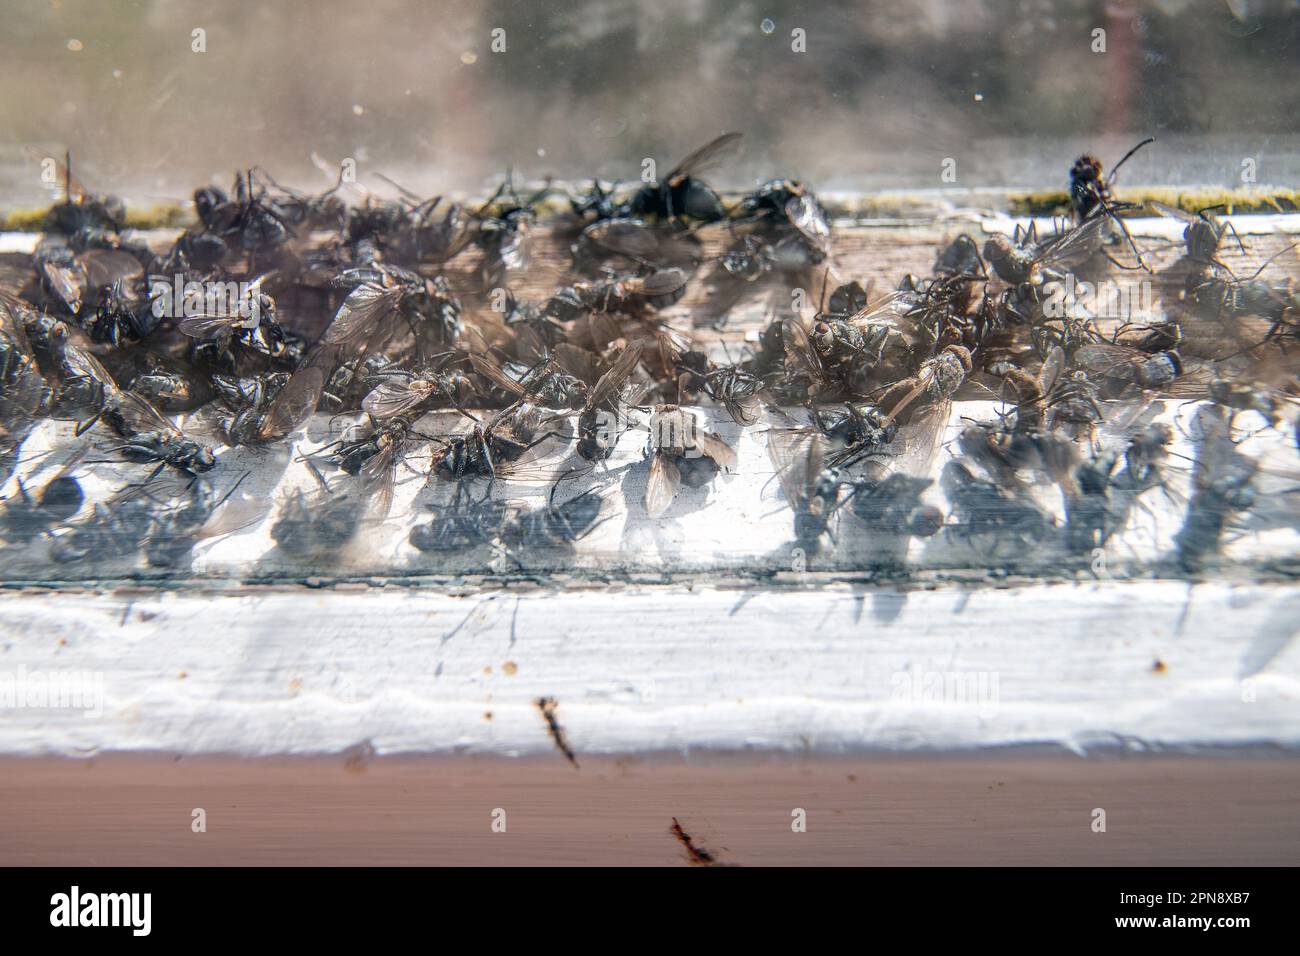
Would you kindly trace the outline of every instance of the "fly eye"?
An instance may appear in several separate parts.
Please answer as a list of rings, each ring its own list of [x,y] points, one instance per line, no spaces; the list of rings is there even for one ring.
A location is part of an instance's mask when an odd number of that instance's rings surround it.
[[[814,326],[812,332],[812,336],[815,345],[824,349],[829,348],[833,345],[834,340],[834,336],[830,325],[824,322],[817,322]]]

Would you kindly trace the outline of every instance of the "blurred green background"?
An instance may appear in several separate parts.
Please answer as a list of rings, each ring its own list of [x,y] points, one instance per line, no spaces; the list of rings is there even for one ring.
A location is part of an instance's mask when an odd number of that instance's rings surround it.
[[[747,134],[742,158],[712,177],[722,186],[742,186],[765,175],[793,174],[824,190],[935,187],[1058,188],[1073,157],[1086,148],[1112,161],[1143,135],[1161,138],[1125,169],[1125,183],[1239,185],[1242,158],[1256,159],[1260,184],[1293,185],[1300,180],[1300,3],[1295,0],[1058,0],[900,0],[888,3],[691,0],[442,0],[333,0],[293,3],[258,0],[6,0],[0,47],[0,204],[15,206],[42,200],[39,169],[28,156],[72,150],[76,169],[89,188],[119,190],[137,201],[184,199],[200,181],[228,184],[235,169],[261,163],[281,181],[316,188],[328,182],[316,165],[354,157],[363,183],[380,171],[419,191],[480,189],[512,166],[524,177],[635,179],[643,157],[654,157],[663,171],[690,149],[728,128]],[[957,160],[955,185],[939,180],[944,158]],[[1106,52],[1093,52],[1095,29],[1106,30]],[[505,52],[491,50],[494,29],[504,30]],[[794,30],[804,30],[806,52],[792,50]],[[206,52],[194,52],[194,30],[203,30]]]

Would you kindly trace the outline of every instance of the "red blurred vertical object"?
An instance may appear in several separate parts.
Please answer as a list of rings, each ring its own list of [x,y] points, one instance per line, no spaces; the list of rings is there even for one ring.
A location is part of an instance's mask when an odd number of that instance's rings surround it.
[[[1138,13],[1132,3],[1119,1],[1107,4],[1105,11],[1106,51],[1103,55],[1106,61],[1105,100],[1102,128],[1103,134],[1128,134],[1133,131],[1131,119],[1133,99],[1136,85]]]

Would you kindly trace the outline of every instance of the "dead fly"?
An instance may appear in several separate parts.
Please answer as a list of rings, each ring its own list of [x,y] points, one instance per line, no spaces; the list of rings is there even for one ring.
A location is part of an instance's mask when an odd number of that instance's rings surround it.
[[[1066,511],[1066,545],[1074,553],[1084,553],[1105,545],[1110,536],[1125,525],[1132,507],[1139,503],[1140,496],[1155,487],[1161,487],[1172,501],[1173,495],[1164,485],[1163,466],[1173,434],[1170,426],[1160,423],[1150,423],[1133,434],[1121,455],[1110,452],[1098,452],[1080,464],[1060,483]],[[1121,459],[1123,467],[1115,471]]]
[[[938,253],[933,269],[936,276],[950,278],[985,279],[987,275],[979,247],[975,240],[967,234],[961,233]]]
[[[1071,168],[1069,178],[1071,207],[1077,222],[1085,222],[1098,211],[1106,212],[1116,207],[1111,188],[1118,170],[1136,153],[1145,146],[1155,141],[1155,137],[1148,137],[1130,149],[1115,165],[1108,174],[1104,174],[1102,161],[1089,153],[1079,157]]]
[[[946,413],[953,397],[974,367],[969,350],[959,345],[949,345],[932,358],[925,360],[915,375],[894,384],[884,391],[879,402],[880,406],[888,409],[888,418],[895,422],[906,423],[911,419],[915,410],[928,407],[940,408],[944,413],[939,416],[946,425]]]
[[[382,174],[376,175],[402,193],[400,201],[378,199],[364,190],[364,202],[347,210],[347,224],[344,233],[346,245],[356,253],[356,260],[383,258],[412,262],[442,263],[458,255],[473,238],[460,205],[449,200],[444,210],[442,196],[423,199]]]
[[[117,347],[125,343],[137,343],[149,337],[158,327],[160,319],[154,308],[154,303],[148,296],[139,294],[142,290],[134,284],[118,279],[105,289],[93,314],[85,324],[86,329],[93,341]]]
[[[789,240],[796,240],[802,248],[798,253],[792,248],[776,258],[778,262],[803,261],[804,266],[812,266],[824,261],[830,253],[831,230],[823,207],[813,192],[794,180],[778,179],[766,182],[742,199],[736,221],[756,221],[773,246],[789,245]]]
[[[668,221],[678,219],[705,222],[716,222],[726,217],[726,211],[716,192],[695,176],[739,147],[742,134],[732,132],[723,134],[689,155],[670,171],[658,183],[643,185],[630,201],[630,211],[636,216],[649,216]]]
[[[678,301],[685,292],[689,276],[685,270],[673,267],[641,275],[576,283],[558,290],[548,299],[544,307],[544,315],[566,322],[575,320],[587,313],[634,312],[647,308],[664,308]]]
[[[6,449],[14,442],[22,438],[30,424],[47,411],[51,398],[51,390],[41,372],[37,357],[28,336],[25,320],[29,312],[23,304],[0,293],[0,449]]]
[[[1233,441],[1228,417],[1223,408],[1215,404],[1205,404],[1198,408],[1193,420],[1192,430],[1196,448],[1192,472],[1192,491],[1183,525],[1175,536],[1177,561],[1183,570],[1193,573],[1201,571],[1209,559],[1218,553],[1223,532],[1237,512],[1248,509],[1255,501],[1255,492],[1252,485],[1258,469],[1258,462],[1239,453]]]
[[[591,462],[605,461],[613,452],[624,430],[625,416],[623,404],[623,389],[629,377],[640,361],[642,346],[637,343],[624,349],[591,389],[578,418],[577,428],[578,436],[576,451],[584,459]]]
[[[394,329],[389,326],[396,320],[405,323],[415,338],[417,358],[421,357],[421,347],[427,345],[444,348],[455,343],[461,331],[460,304],[441,276],[431,279],[399,267],[382,263],[375,263],[369,266],[346,270],[335,279],[335,287],[351,290],[320,340],[322,345],[354,350],[375,339],[382,340],[392,336]]]
[[[736,453],[717,435],[700,429],[693,414],[675,405],[660,405],[653,410],[650,421],[650,436],[647,451],[651,458],[645,493],[645,506],[650,518],[658,518],[667,511],[681,485],[696,489],[712,481],[720,471],[733,471],[737,461]]]
[[[411,440],[427,438],[416,432],[405,418],[395,417],[381,421],[373,420],[354,437],[339,441],[328,447],[331,451],[328,460],[350,475],[358,477],[361,496],[369,502],[371,514],[381,519],[387,516],[391,508],[397,468]]]
[[[377,382],[361,401],[361,409],[378,422],[398,416],[417,417],[438,402],[458,408],[476,392],[467,376],[456,370],[442,371],[428,370],[412,372],[390,367],[372,372],[372,381]]]
[[[1044,421],[1035,414],[1036,406],[1023,403],[1017,411],[1014,425],[1004,420],[1000,423],[980,422],[969,425],[958,435],[957,444],[962,454],[971,462],[979,466],[996,485],[1021,498],[1029,494],[1029,487],[1022,477],[1023,473],[1030,472],[1046,476],[1051,482],[1063,485],[1068,482],[1076,461],[1075,447],[1071,440],[1046,430],[1046,426],[1023,424],[1028,418]]]
[[[130,461],[164,463],[190,473],[204,472],[212,468],[216,462],[211,450],[186,437],[180,429],[143,398],[131,392],[120,389],[98,360],[79,347],[67,343],[63,350],[62,379],[59,394],[60,405],[69,411],[90,411],[92,416],[78,425],[77,434],[82,434],[101,419],[124,440],[114,448]]]
[[[1062,486],[1066,518],[1065,537],[1067,549],[1075,553],[1088,553],[1104,545],[1117,524],[1117,516],[1114,512],[1110,493],[1113,482],[1112,476],[1117,460],[1114,454],[1108,452],[1095,455],[1077,466],[1071,480]]]
[[[216,374],[211,377],[210,383],[228,412],[219,418],[219,429],[224,440],[231,446],[251,444],[257,442],[268,408],[290,379],[289,373],[277,372],[244,377],[238,377]]]
[[[411,529],[408,539],[413,546],[422,552],[463,553],[477,547],[491,544],[505,520],[505,506],[499,501],[493,499],[490,485],[479,500],[471,500],[466,484],[458,483],[450,505],[434,507],[432,519]]]
[[[873,473],[851,479],[848,500],[852,511],[868,530],[885,535],[900,536],[932,537],[943,527],[944,517],[939,508],[921,502],[921,494],[934,483],[931,479],[910,476],[898,471],[885,471],[873,469]]]
[[[1277,341],[1300,336],[1300,277],[1300,254],[1297,250],[1297,243],[1289,243],[1260,266],[1252,276],[1246,279],[1220,278],[1213,269],[1188,275],[1188,295],[1204,315],[1224,321],[1233,321],[1249,316],[1259,316],[1271,324],[1263,342]],[[1260,275],[1278,259],[1288,263],[1290,275],[1280,280],[1261,279]]]
[[[527,554],[540,549],[550,549],[563,552],[571,551],[574,544],[592,532],[601,522],[599,518],[604,502],[603,497],[594,490],[588,490],[557,505],[554,500],[562,477],[553,487],[544,506],[514,512],[506,519],[501,531],[501,540],[511,551]]]
[[[597,222],[622,216],[625,210],[624,205],[615,198],[619,183],[615,182],[607,191],[599,180],[593,179],[591,187],[586,193],[571,194],[569,200],[572,213],[583,221],[590,220]]]
[[[476,423],[469,432],[452,435],[440,440],[444,446],[435,452],[432,463],[432,473],[439,479],[458,482],[476,479],[494,480],[497,476],[498,468],[490,432]]]
[[[1158,486],[1164,486],[1163,466],[1168,456],[1168,447],[1173,439],[1173,431],[1168,425],[1161,423],[1151,423],[1130,438],[1124,452],[1124,468],[1114,477],[1113,485],[1136,495]]]
[[[266,512],[255,504],[251,508],[236,509],[227,514],[218,512],[238,490],[247,473],[225,494],[220,494],[212,481],[204,476],[196,476],[177,489],[164,506],[155,509],[150,526],[142,543],[144,555],[149,565],[156,568],[175,568],[188,556],[195,546],[203,540],[230,533],[255,522]]]
[[[210,346],[218,366],[236,367],[233,356],[226,361],[222,360],[235,346],[274,359],[284,356],[287,341],[285,332],[277,320],[276,305],[273,299],[260,289],[267,276],[263,276],[248,284],[247,291],[240,295],[241,283],[226,283],[231,293],[222,307],[217,305],[215,297],[211,300],[213,308],[200,314],[182,317],[175,324],[183,335]]]
[[[1102,394],[1113,397],[1135,387],[1144,390],[1168,388],[1180,378],[1184,371],[1182,360],[1176,351],[1167,351],[1151,354],[1121,345],[1106,343],[1095,343],[1076,349],[1073,354],[1073,363],[1101,385]]]
[[[856,444],[831,457],[829,462],[836,467],[845,467],[893,440],[897,425],[907,425],[910,433],[908,437],[909,456],[928,465],[951,417],[952,398],[972,369],[971,353],[962,346],[950,345],[934,357],[923,362],[917,373],[888,387],[879,398],[879,408],[888,410],[882,413],[874,407],[863,423],[865,431]]]
[[[770,243],[757,236],[749,235],[741,237],[716,259],[718,267],[726,277],[743,282],[752,283],[770,274],[788,274],[799,273],[816,265],[822,260],[811,253],[801,238],[796,235],[785,236]]]
[[[120,198],[108,195],[96,195],[89,192],[72,174],[70,152],[65,151],[64,163],[54,162],[54,174],[64,181],[64,200],[50,208],[47,225],[50,230],[71,237],[89,233],[120,232],[126,225],[126,205]],[[29,148],[29,153],[38,163],[45,164],[49,159],[40,156],[37,150]]]
[[[378,264],[372,267],[346,271],[338,281],[351,290],[310,356],[302,363],[271,406],[259,437],[265,439],[280,437],[302,426],[316,409],[333,368],[344,360],[375,351],[397,334],[399,323],[405,323],[415,337],[417,362],[423,362],[425,339],[440,348],[453,344],[460,332],[460,307],[440,277],[433,281],[398,267]]]
[[[838,470],[825,466],[825,439],[812,429],[771,429],[768,433],[768,453],[788,504],[794,514],[794,532],[796,544],[810,555],[819,551],[823,534],[835,539],[830,526],[831,518],[838,509],[844,477]]]
[[[80,484],[72,474],[84,456],[84,449],[79,451],[37,492],[29,492],[21,478],[16,479],[17,494],[4,501],[4,507],[0,514],[0,538],[11,544],[25,544],[71,519],[81,508],[86,498]]]
[[[132,485],[113,495],[108,500],[95,503],[91,514],[64,534],[57,536],[51,546],[51,558],[60,563],[69,563],[91,558],[98,564],[108,560],[128,557],[139,551],[153,521],[153,514],[159,504],[138,485]]]
[[[440,480],[460,482],[476,479],[493,481],[499,477],[508,480],[534,480],[543,477],[541,473],[528,471],[524,466],[524,455],[546,439],[554,437],[571,438],[549,428],[556,416],[531,403],[518,403],[499,412],[486,427],[472,413],[461,411],[475,422],[468,432],[432,439],[443,447],[433,451],[431,473]]]
[[[936,339],[916,320],[924,315],[923,296],[911,291],[895,291],[853,313],[838,312],[858,301],[851,287],[840,287],[832,297],[827,311],[819,313],[810,330],[797,319],[785,319],[782,333],[787,374],[808,383],[808,394],[815,399],[835,399],[845,394],[863,396],[876,391],[880,383],[896,381],[917,371],[916,352],[931,349]]]
[[[306,463],[320,487],[320,493],[309,495],[301,489],[296,489],[285,503],[281,514],[271,528],[271,537],[284,552],[298,558],[315,558],[332,553],[343,547],[356,533],[359,527],[362,509],[356,499],[350,496],[335,494],[311,461],[307,459]]]
[[[741,370],[769,386],[777,397],[785,398],[796,397],[802,390],[802,397],[807,398],[807,389],[796,384],[792,387],[787,387],[785,371],[786,351],[784,339],[784,327],[787,320],[773,317],[759,334],[758,346],[753,355],[740,363]]]
[[[954,460],[945,465],[941,478],[941,485],[953,508],[955,523],[949,525],[958,536],[966,539],[989,536],[1003,540],[1015,540],[1022,544],[1028,541],[1042,538],[1051,522],[1048,516],[1026,496],[1006,490],[996,483],[977,477],[961,462]]]
[[[860,329],[850,323],[818,321],[814,323],[812,335],[799,318],[793,317],[782,320],[781,335],[784,351],[783,366],[785,391],[794,388],[813,401],[835,400],[851,390],[845,383],[846,373],[858,364],[872,365],[871,361],[859,362],[867,352],[867,342]]]
[[[1067,371],[1065,353],[1061,347],[1055,346],[1048,350],[1038,373],[1033,376],[1017,366],[1006,371],[1006,381],[1012,385],[1018,397],[1011,445],[1020,453],[1040,451],[1047,434],[1060,427],[1066,428],[1072,436],[1084,432],[1091,434],[1096,426],[1106,419],[1101,405],[1103,384],[1083,368]]]
[[[1015,235],[1010,237],[1000,234],[992,235],[986,240],[983,251],[984,258],[1002,280],[1014,286],[1025,284],[1039,286],[1051,279],[1064,280],[1066,276],[1103,250],[1104,242],[1111,219],[1106,215],[1091,218],[1079,225],[1040,241],[1033,226],[1026,232],[1017,227]],[[1128,206],[1110,207],[1119,210]],[[1123,268],[1130,268],[1111,259]]]
[[[1016,404],[1014,430],[1020,434],[1039,434],[1048,428],[1047,415],[1049,399],[1053,393],[1066,363],[1065,351],[1058,346],[1047,350],[1037,374],[1031,374],[1022,367],[1012,366],[1005,370],[1005,379],[1014,389],[1018,400]]]
[[[628,217],[618,217],[595,222],[585,227],[571,248],[575,267],[589,276],[607,277],[671,267],[693,269],[697,260],[698,240],[689,233],[657,230],[642,220]]]
[[[1220,221],[1212,214],[1214,210],[1225,208],[1221,206],[1206,207],[1194,214],[1152,199],[1148,204],[1161,215],[1185,223],[1184,238],[1187,258],[1197,270],[1215,267],[1228,268],[1219,258],[1219,250],[1224,236],[1231,232],[1242,254],[1246,252],[1244,244],[1232,224]]]
[[[133,283],[141,278],[143,270],[139,260],[128,252],[118,249],[91,248],[79,252],[62,240],[45,237],[38,245],[31,258],[46,302],[56,311],[78,316],[97,300],[101,292],[119,281]]]
[[[734,422],[741,425],[752,425],[758,420],[760,408],[760,396],[765,383],[748,371],[740,364],[714,365],[703,352],[690,350],[682,353],[677,362],[677,381],[679,401],[700,391],[722,405]]]
[[[1185,341],[1181,322],[1177,318],[1165,318],[1160,320],[1141,324],[1126,322],[1121,324],[1111,337],[1112,342],[1134,348],[1149,354],[1177,350]]]
[[[836,446],[826,456],[827,465],[834,468],[848,467],[869,455],[880,451],[893,442],[897,434],[897,422],[872,403],[848,402],[832,408],[819,407],[812,409],[813,426]]]
[[[295,235],[286,217],[267,197],[265,187],[255,186],[251,170],[235,177],[232,198],[216,187],[203,187],[194,193],[193,201],[200,226],[206,234],[222,241],[228,253],[248,255],[251,259],[273,253]]]
[[[265,170],[254,168],[250,173],[264,193],[266,205],[274,211],[280,221],[292,228],[307,230],[341,230],[346,224],[348,213],[347,206],[337,194],[343,183],[343,171],[341,167],[338,179],[333,187],[318,194],[308,194],[279,185]]]
[[[754,282],[778,268],[778,258],[772,247],[756,236],[742,236],[717,259],[717,265],[727,277],[745,282]]]
[[[552,409],[577,411],[585,405],[587,397],[587,386],[583,380],[567,373],[556,362],[549,360],[538,364],[517,378],[512,377],[496,362],[485,354],[470,355],[470,361],[475,371],[503,392],[511,402],[533,404]]]
[[[528,265],[531,228],[536,217],[535,208],[550,192],[549,184],[524,201],[515,193],[509,174],[507,179],[473,215],[478,224],[472,240],[482,251],[484,257],[478,272],[483,289],[505,286],[509,273],[523,270]]]

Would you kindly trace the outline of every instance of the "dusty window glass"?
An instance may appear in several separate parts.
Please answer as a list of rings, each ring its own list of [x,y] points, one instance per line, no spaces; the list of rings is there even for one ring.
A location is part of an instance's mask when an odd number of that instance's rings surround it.
[[[553,9],[515,3],[341,5],[326,18],[294,8],[235,2],[217,20],[201,3],[68,4],[11,11],[0,53],[12,68],[0,98],[0,210],[4,579],[15,584],[126,578],[247,580],[742,573],[760,577],[846,571],[886,577],[1293,575],[1295,550],[1297,253],[1296,13],[1283,3],[814,4],[795,10],[684,0],[659,5],[596,1]]]

